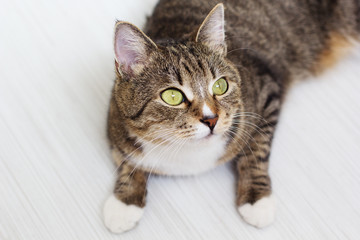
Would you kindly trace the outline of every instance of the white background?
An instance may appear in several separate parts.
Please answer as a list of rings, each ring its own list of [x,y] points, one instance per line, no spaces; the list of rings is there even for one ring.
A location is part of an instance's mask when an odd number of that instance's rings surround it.
[[[352,54],[319,78],[311,79],[295,85],[289,93],[284,106],[279,126],[275,136],[270,169],[274,192],[278,200],[278,210],[276,222],[268,228],[259,230],[245,224],[237,213],[235,205],[235,179],[230,165],[220,167],[208,173],[194,177],[180,178],[152,177],[149,186],[148,202],[144,216],[137,228],[120,236],[109,233],[102,223],[101,213],[104,201],[112,190],[114,178],[114,170],[106,140],[105,124],[110,92],[114,77],[112,43],[114,19],[126,20],[142,27],[156,0],[71,1],[55,0],[0,0],[0,239],[48,240],[53,239],[103,239],[294,239],[360,239],[360,52],[360,48],[354,49]]]

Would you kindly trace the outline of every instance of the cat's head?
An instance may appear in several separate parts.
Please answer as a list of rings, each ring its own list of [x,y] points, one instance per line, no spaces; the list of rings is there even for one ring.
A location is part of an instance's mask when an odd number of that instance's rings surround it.
[[[224,23],[224,10],[223,5],[219,4],[212,10],[198,29],[194,37],[186,41],[170,41],[156,44],[140,30],[130,23],[120,22],[116,23],[115,38],[115,45],[116,65],[118,77],[115,84],[114,92],[116,102],[125,119],[124,123],[131,134],[149,141],[167,142],[175,140],[204,141],[215,136],[226,138],[235,115],[242,106],[240,86],[240,77],[235,67],[226,57],[226,49]]]

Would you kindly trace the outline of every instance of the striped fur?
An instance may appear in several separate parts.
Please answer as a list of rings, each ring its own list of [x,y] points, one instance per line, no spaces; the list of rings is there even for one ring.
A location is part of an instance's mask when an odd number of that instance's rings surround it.
[[[285,92],[292,80],[316,73],[331,65],[338,58],[337,49],[349,45],[349,39],[358,39],[360,28],[359,12],[360,7],[358,0],[307,0],[284,0],[263,1],[225,0],[226,43],[221,45],[221,34],[215,33],[215,39],[211,39],[211,33],[198,37],[199,28],[206,16],[217,2],[213,0],[197,0],[191,1],[171,0],[160,0],[145,28],[145,33],[128,23],[118,22],[117,27],[127,25],[142,45],[137,52],[130,52],[127,56],[140,55],[124,69],[117,59],[117,75],[110,103],[108,122],[108,134],[113,151],[115,161],[119,167],[115,191],[117,198],[127,204],[134,204],[141,207],[145,205],[147,174],[152,173],[170,175],[166,168],[161,166],[167,160],[159,157],[157,164],[145,164],[146,144],[152,144],[173,147],[175,152],[178,146],[180,154],[187,149],[178,145],[188,143],[197,145],[196,132],[196,128],[204,116],[203,109],[204,104],[219,117],[215,131],[227,144],[217,161],[217,165],[231,160],[235,161],[238,174],[237,195],[237,205],[252,204],[271,193],[271,183],[268,172],[271,144]],[[186,95],[185,102],[175,107],[171,107],[164,103],[160,97],[161,92],[168,88],[178,88]],[[215,96],[210,94],[212,82],[224,76],[229,83],[229,90],[222,96]],[[203,159],[192,159],[197,162]],[[213,41],[210,45],[205,41]],[[196,41],[203,38],[203,42]]]

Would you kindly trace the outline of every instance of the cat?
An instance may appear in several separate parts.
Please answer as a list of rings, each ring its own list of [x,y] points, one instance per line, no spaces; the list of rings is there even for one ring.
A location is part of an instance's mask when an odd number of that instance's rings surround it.
[[[266,227],[275,220],[275,200],[272,194],[271,183],[268,172],[271,143],[285,93],[293,81],[318,74],[330,67],[359,39],[360,27],[360,0],[274,0],[270,1],[224,0],[221,4],[214,0],[160,0],[147,22],[143,32],[132,24],[121,21],[116,22],[114,43],[116,78],[111,97],[108,118],[108,135],[114,160],[118,167],[114,193],[105,201],[104,212],[105,225],[113,232],[119,233],[132,229],[142,217],[146,200],[146,185],[150,174],[169,175],[191,175],[204,172],[228,161],[234,161],[238,175],[236,201],[239,213],[246,222],[258,228]]]

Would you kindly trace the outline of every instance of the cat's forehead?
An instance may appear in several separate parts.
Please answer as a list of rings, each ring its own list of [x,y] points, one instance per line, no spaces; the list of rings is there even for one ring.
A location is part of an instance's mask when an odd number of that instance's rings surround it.
[[[179,86],[179,87],[187,96],[191,101],[194,97],[199,98],[203,98],[209,94],[209,86],[219,77],[219,73],[216,62],[210,62],[208,54],[195,45],[177,44],[166,47],[166,51],[167,69],[172,82]]]
[[[165,51],[168,56],[170,57],[174,57],[179,59],[183,59],[192,60],[188,58],[205,59],[207,58],[209,53],[202,45],[194,43],[189,42],[185,43],[176,43],[170,44],[165,47]]]
[[[218,73],[218,67],[221,62],[216,57],[211,56],[209,52],[204,50],[201,46],[197,46],[196,44],[174,44],[166,47],[165,54],[165,60],[167,61],[167,65],[171,68],[175,69],[175,74],[181,74],[195,78],[195,76],[197,81],[203,79],[212,79],[217,77]]]

